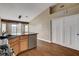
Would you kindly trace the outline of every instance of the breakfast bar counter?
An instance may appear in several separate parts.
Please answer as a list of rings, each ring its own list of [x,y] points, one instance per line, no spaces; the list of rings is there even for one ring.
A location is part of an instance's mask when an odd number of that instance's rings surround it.
[[[17,55],[22,52],[33,48],[37,47],[37,33],[25,33],[27,34],[17,35],[12,35],[8,37],[10,46],[14,51],[15,55]]]

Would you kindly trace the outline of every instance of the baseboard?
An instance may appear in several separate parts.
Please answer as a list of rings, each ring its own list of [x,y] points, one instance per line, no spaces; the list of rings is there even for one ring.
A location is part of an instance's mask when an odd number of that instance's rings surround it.
[[[52,42],[52,43],[65,47],[71,49],[78,51],[79,51],[79,49],[74,48],[67,45],[58,43],[56,42]]]
[[[50,40],[40,39],[42,38],[38,38],[36,39],[44,41],[50,43],[52,42]]]

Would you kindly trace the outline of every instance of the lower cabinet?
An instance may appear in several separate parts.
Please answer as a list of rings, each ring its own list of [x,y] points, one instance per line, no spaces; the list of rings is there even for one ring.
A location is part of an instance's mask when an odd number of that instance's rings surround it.
[[[19,44],[20,43],[16,43],[16,44],[12,46],[13,50],[16,56],[20,51]]]
[[[28,49],[28,39],[24,38],[24,36],[19,36],[13,39],[10,39],[9,42],[10,46],[13,50],[15,54],[16,55],[21,52]]]
[[[23,51],[28,49],[28,38],[25,38],[25,36],[22,36],[21,40],[20,38],[20,51]]]
[[[28,45],[27,41],[21,41],[20,44],[20,51],[23,51],[29,48],[28,47],[27,45]]]
[[[19,45],[20,47],[19,41],[19,37],[15,37],[17,38],[10,39],[9,42],[10,46],[13,50],[16,56],[20,51],[20,49]]]
[[[13,48],[15,55],[16,55],[21,52],[35,47],[37,46],[37,34],[31,34],[29,35],[24,35],[18,36],[14,38],[9,40],[10,47]]]

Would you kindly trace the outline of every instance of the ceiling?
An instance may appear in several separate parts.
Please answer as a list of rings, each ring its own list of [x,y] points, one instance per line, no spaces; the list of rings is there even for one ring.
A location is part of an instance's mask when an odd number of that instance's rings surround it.
[[[56,5],[53,3],[0,3],[0,17],[5,19],[14,20],[28,21],[30,21],[31,20],[42,12],[47,8],[52,5]],[[20,15],[23,17],[20,19],[18,19],[19,14]]]

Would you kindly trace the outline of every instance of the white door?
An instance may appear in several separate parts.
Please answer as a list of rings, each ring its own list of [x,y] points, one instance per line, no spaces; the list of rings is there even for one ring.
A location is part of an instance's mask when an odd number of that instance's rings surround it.
[[[70,46],[74,49],[75,49],[79,50],[79,15],[76,15],[72,16],[72,18],[71,23],[72,21],[71,30],[71,45],[73,46]]]
[[[60,44],[63,44],[63,17],[62,19],[60,18],[58,19],[54,19],[52,22],[52,42],[62,45]]]
[[[52,20],[52,42],[55,43],[56,43],[56,37],[57,39],[56,34],[56,21],[54,20]]]
[[[52,20],[52,42],[62,45],[66,46],[67,47],[73,48],[74,49],[79,50],[79,14],[75,15],[65,17]]]
[[[69,47],[74,49],[79,50],[79,45],[78,47],[79,43],[79,15],[74,15],[70,16],[64,17],[65,21],[64,19],[64,29],[63,27],[64,33],[64,42],[63,42],[66,47]]]
[[[72,21],[71,17],[64,17],[64,22],[63,27],[63,31],[64,35],[63,33],[64,38],[63,39],[64,41],[63,42],[64,46],[70,47],[71,45],[71,23],[72,25],[71,19]]]
[[[77,46],[75,46],[78,51],[79,49],[79,17],[78,15],[76,22],[77,22],[75,27],[76,27],[75,31],[76,29],[75,36],[76,36],[75,41],[75,45]]]

